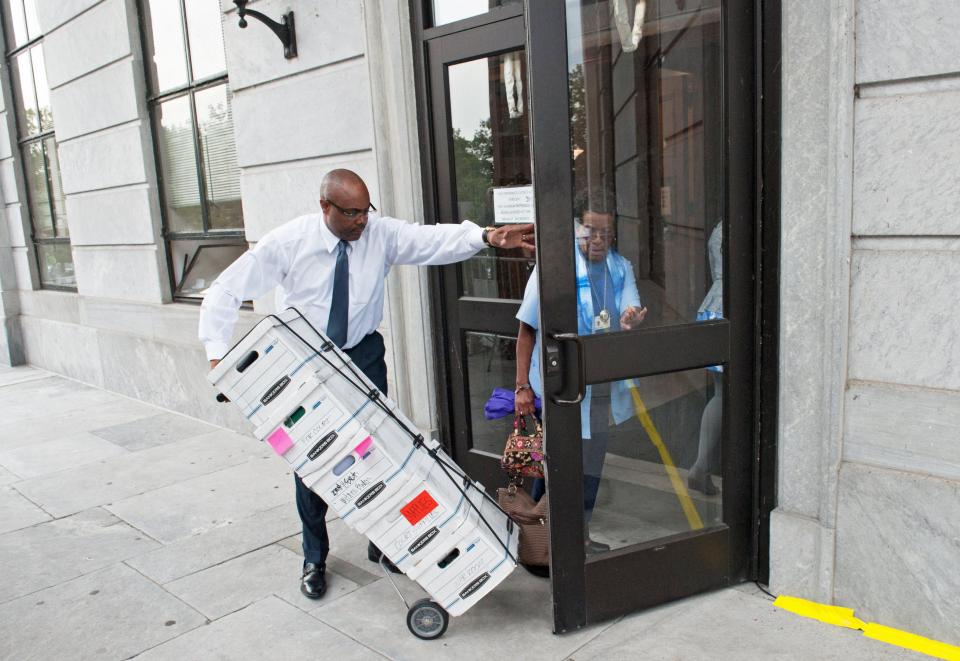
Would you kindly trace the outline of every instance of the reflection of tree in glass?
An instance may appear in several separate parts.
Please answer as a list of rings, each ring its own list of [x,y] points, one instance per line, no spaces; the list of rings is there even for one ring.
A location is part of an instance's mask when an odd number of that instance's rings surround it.
[[[489,119],[482,121],[472,139],[466,139],[458,128],[453,130],[454,165],[456,178],[459,219],[470,219],[482,225],[492,222],[492,200],[488,192],[493,184],[493,147]]]
[[[586,112],[583,68],[582,64],[578,64],[571,71],[569,77],[569,107],[571,134],[571,147],[573,151],[586,149]]]
[[[46,161],[42,142],[36,141],[28,144],[25,148],[25,175],[27,179],[28,195],[35,234],[40,237],[49,238],[54,236],[52,216],[49,199],[48,188],[48,165]]]
[[[32,108],[28,108],[24,110],[25,132],[25,136],[31,136],[39,134],[43,130],[50,130],[53,126],[53,117],[51,109],[46,106],[40,108],[39,113],[40,122],[38,124],[38,113],[36,109]]]

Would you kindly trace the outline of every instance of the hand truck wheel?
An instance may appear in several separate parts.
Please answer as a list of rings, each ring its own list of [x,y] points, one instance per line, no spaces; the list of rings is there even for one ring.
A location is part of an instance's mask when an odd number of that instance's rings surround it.
[[[440,605],[427,598],[415,602],[409,609],[407,616],[407,627],[413,635],[424,640],[430,640],[440,638],[445,632],[449,623],[449,615]]]

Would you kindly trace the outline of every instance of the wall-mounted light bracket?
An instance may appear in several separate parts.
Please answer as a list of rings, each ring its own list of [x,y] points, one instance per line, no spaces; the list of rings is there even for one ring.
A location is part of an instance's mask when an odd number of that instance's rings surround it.
[[[284,57],[289,60],[297,56],[297,51],[294,22],[294,12],[290,11],[282,16],[282,22],[276,22],[260,12],[245,8],[249,0],[233,0],[238,10],[239,28],[246,28],[248,24],[245,17],[249,16],[258,19],[274,32],[282,43],[284,50]]]

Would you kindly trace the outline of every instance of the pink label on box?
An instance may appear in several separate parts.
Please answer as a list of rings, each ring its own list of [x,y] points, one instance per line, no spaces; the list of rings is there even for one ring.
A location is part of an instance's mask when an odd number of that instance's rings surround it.
[[[267,437],[267,441],[278,455],[283,455],[289,448],[293,446],[293,442],[291,438],[282,427],[277,429]]]
[[[353,452],[359,457],[363,458],[373,444],[373,440],[371,436],[367,436],[364,441],[357,445]]]

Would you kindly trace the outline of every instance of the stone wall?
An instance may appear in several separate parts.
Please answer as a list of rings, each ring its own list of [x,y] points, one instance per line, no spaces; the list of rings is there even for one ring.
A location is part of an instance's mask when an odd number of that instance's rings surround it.
[[[889,0],[827,0],[804,5],[784,5],[782,282],[779,506],[772,518],[771,581],[775,590],[856,608],[859,617],[954,642],[960,614],[960,577],[949,569],[960,564],[960,414],[960,311],[952,296],[960,275],[960,54],[955,35],[960,28],[960,6],[945,1],[907,5]]]

